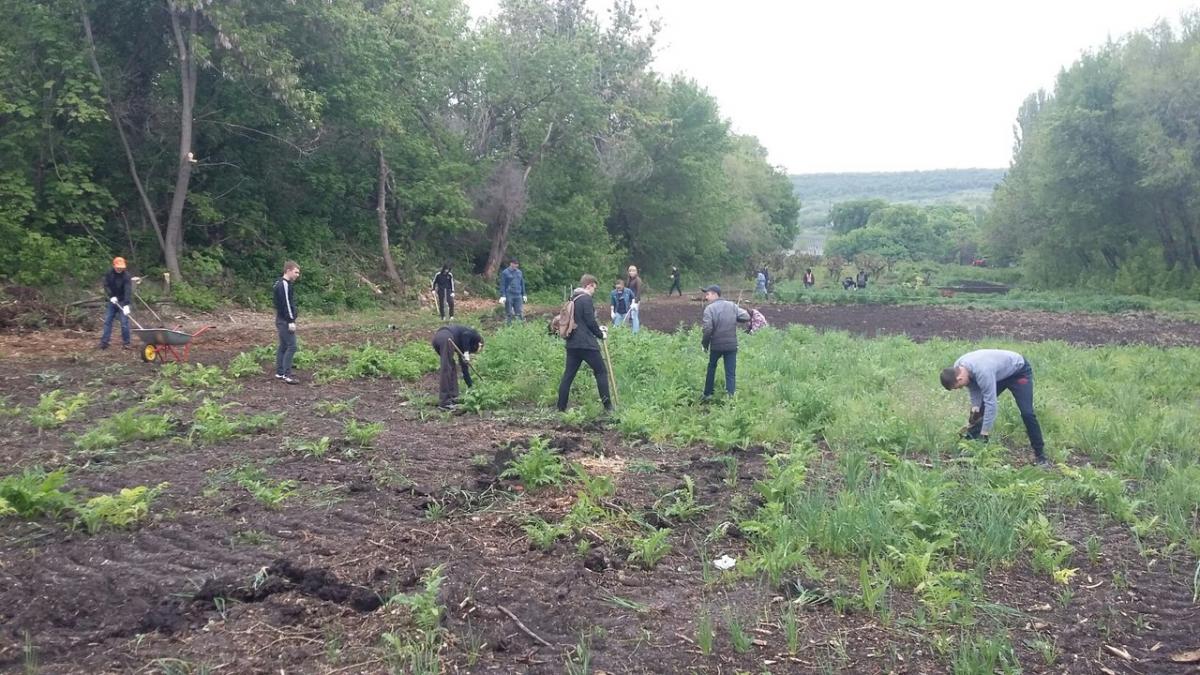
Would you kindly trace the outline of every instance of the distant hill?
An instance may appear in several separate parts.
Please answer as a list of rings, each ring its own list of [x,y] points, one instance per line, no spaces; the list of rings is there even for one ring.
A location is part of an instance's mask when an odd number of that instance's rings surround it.
[[[994,187],[1004,176],[1006,169],[945,169],[925,171],[803,174],[790,176],[794,190],[803,205],[800,216],[801,227],[823,226],[830,207],[839,202],[862,198],[880,198],[891,202],[924,204],[939,203],[953,203],[968,206],[985,205],[990,198]]]

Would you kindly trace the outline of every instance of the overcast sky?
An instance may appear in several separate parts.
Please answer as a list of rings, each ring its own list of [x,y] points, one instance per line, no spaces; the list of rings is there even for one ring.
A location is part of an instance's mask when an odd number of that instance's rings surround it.
[[[737,132],[756,135],[769,151],[771,161],[794,173],[984,167],[1007,168],[1012,151],[1012,121],[1023,98],[1040,87],[1051,89],[1057,73],[1089,49],[1165,18],[1177,26],[1180,13],[1196,5],[1195,0],[1013,0],[1002,2],[970,0],[911,0],[904,2],[853,0],[806,2],[791,0],[649,0],[638,5],[663,21],[655,69],[663,73],[686,73],[711,91]],[[467,0],[475,17],[493,13],[499,0]],[[588,0],[594,11],[603,18],[609,0]]]

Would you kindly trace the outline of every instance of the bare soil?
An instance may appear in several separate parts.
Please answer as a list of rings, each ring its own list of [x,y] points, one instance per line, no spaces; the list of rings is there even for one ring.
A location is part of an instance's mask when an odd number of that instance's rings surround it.
[[[773,326],[800,324],[823,330],[841,330],[869,337],[904,335],[917,342],[938,338],[980,341],[998,338],[1026,341],[1059,341],[1086,346],[1142,344],[1165,347],[1200,345],[1200,324],[1158,317],[1149,313],[1102,314],[978,309],[912,305],[802,305],[743,301],[742,306],[758,308]],[[670,330],[699,323],[704,304],[700,298],[676,298],[672,299],[655,298],[643,303],[640,315],[643,325],[658,330]]]
[[[917,628],[817,603],[800,612],[800,652],[790,656],[776,619],[790,589],[747,578],[706,587],[702,568],[724,553],[741,559],[747,545],[735,529],[708,546],[703,542],[729,512],[733,494],[750,495],[765,466],[762,447],[740,453],[735,487],[713,449],[628,442],[606,427],[566,428],[543,418],[448,416],[431,412],[432,377],[413,386],[378,380],[319,386],[308,380],[292,388],[264,377],[242,379],[224,398],[241,404],[236,413],[285,412],[282,429],[210,446],[185,443],[182,422],[174,439],[129,445],[114,454],[83,456],[71,446],[73,436],[139,400],[155,373],[132,352],[94,352],[95,334],[64,331],[0,337],[0,387],[25,407],[51,388],[94,393],[85,418],[52,432],[37,432],[22,417],[0,419],[0,461],[9,473],[28,466],[73,466],[69,485],[86,494],[169,481],[148,522],[132,530],[87,534],[60,522],[0,520],[0,672],[19,671],[32,649],[42,673],[162,672],[168,658],[226,673],[370,673],[386,671],[380,635],[411,626],[405,608],[381,604],[381,598],[418,588],[421,571],[444,563],[446,582],[440,593],[448,639],[442,655],[448,673],[562,673],[568,652],[584,632],[592,632],[592,669],[606,673],[763,672],[945,673],[947,657],[933,654],[930,637]],[[1102,535],[1105,549],[1095,564],[1084,559],[1073,597],[1064,599],[1025,564],[988,573],[988,599],[1019,611],[1006,623],[1027,672],[1191,673],[1197,666],[1171,662],[1168,655],[1200,646],[1200,608],[1191,603],[1190,572],[1168,555],[1148,564],[1125,527],[1104,522],[1091,508],[1061,513],[1069,540],[1081,551],[1092,532]],[[583,554],[578,539],[560,542],[549,553],[533,549],[520,527],[530,512],[557,521],[575,501],[573,491],[528,492],[498,475],[508,456],[536,434],[549,437],[557,453],[619,479],[610,507],[641,515],[687,474],[696,480],[699,500],[716,506],[695,522],[673,523],[672,552],[652,571],[630,564],[624,544],[595,532]],[[1061,339],[1083,343],[1197,344],[1200,327],[1145,320],[1136,327],[1089,317],[895,307],[767,307],[769,320],[915,337]],[[269,317],[241,316],[226,319],[193,353],[200,362],[226,364],[238,351],[273,340]],[[307,328],[305,343],[424,340],[424,328],[352,327],[326,321]],[[299,495],[270,510],[229,479],[231,471],[250,464],[264,468],[272,479],[297,481]],[[357,397],[352,417],[387,425],[373,449],[352,450],[339,440],[344,416],[321,416],[318,403]],[[642,309],[648,327],[670,329],[699,317],[700,303],[653,300]],[[695,642],[697,620],[706,612],[719,628],[715,655],[703,655]],[[286,449],[288,439],[333,438],[335,448],[323,457],[308,457]],[[743,655],[731,648],[724,625],[733,615],[756,641]],[[805,583],[832,587],[858,573],[821,560],[830,577]],[[1028,644],[1040,638],[1056,644],[1057,660],[1050,666]],[[198,397],[163,412],[187,421]],[[510,616],[551,646],[536,642]],[[894,596],[899,610],[908,592]]]

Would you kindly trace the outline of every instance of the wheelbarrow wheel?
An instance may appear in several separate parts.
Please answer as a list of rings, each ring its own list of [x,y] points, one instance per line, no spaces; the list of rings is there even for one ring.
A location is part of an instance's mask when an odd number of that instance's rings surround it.
[[[147,363],[154,362],[159,359],[158,351],[154,344],[146,344],[140,351],[140,355],[142,360]]]

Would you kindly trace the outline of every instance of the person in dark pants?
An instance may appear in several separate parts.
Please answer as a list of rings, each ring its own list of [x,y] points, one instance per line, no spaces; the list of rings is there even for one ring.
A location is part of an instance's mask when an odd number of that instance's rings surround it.
[[[681,283],[681,276],[677,266],[672,266],[671,277],[672,283],[668,295],[669,296],[674,292],[678,292],[680,296],[682,296]]]
[[[752,320],[748,312],[729,301],[721,299],[721,290],[719,286],[712,285],[702,289],[709,304],[705,307],[702,323],[702,347],[710,354],[703,395],[703,401],[710,401],[714,392],[716,367],[719,360],[724,360],[725,386],[728,396],[732,397],[736,390],[736,365],[738,345],[737,324]]]
[[[1033,406],[1033,371],[1027,360],[1020,354],[1005,350],[984,349],[970,352],[959,358],[952,366],[941,371],[940,381],[948,391],[967,386],[969,391],[971,410],[964,438],[988,440],[997,414],[997,396],[1007,390],[1011,391],[1016,402],[1032,446],[1036,464],[1048,465],[1044,450],[1044,440]]]
[[[803,276],[803,282],[806,288],[810,288],[815,285],[815,278],[811,268],[807,268]]]
[[[607,368],[601,355],[599,341],[607,338],[607,329],[598,324],[594,309],[593,298],[598,282],[594,275],[586,274],[581,279],[579,288],[574,289],[572,296],[574,324],[575,328],[566,339],[566,361],[565,368],[558,390],[557,409],[561,412],[566,412],[571,386],[582,363],[587,363],[595,377],[600,398],[606,412],[611,412],[612,408]]]
[[[447,264],[442,266],[441,271],[432,279],[432,289],[436,295],[439,314],[442,320],[454,320],[455,285],[450,266]]]
[[[274,285],[273,294],[276,313],[276,324],[279,341],[277,352],[275,378],[287,384],[299,384],[292,376],[292,361],[297,350],[296,329],[297,307],[294,284],[300,275],[300,269],[297,263],[289,260],[285,262],[282,276]]]
[[[518,260],[514,259],[509,262],[509,267],[502,271],[499,277],[499,303],[505,307],[506,315],[506,325],[510,325],[514,319],[524,322],[523,307],[527,300],[525,281]]]
[[[434,333],[431,343],[434,350],[440,356],[439,385],[439,408],[450,409],[459,402],[458,367],[461,366],[463,378],[468,388],[474,386],[469,367],[471,354],[478,353],[485,346],[482,337],[476,330],[466,326],[452,324],[440,328]]]
[[[112,268],[106,274],[104,280],[104,287],[107,298],[106,312],[102,334],[98,349],[107,349],[110,342],[114,319],[119,319],[121,327],[121,335],[123,343],[123,349],[131,349],[131,334],[129,317],[132,293],[134,282],[126,270],[126,260],[121,257],[115,257],[112,263]]]

